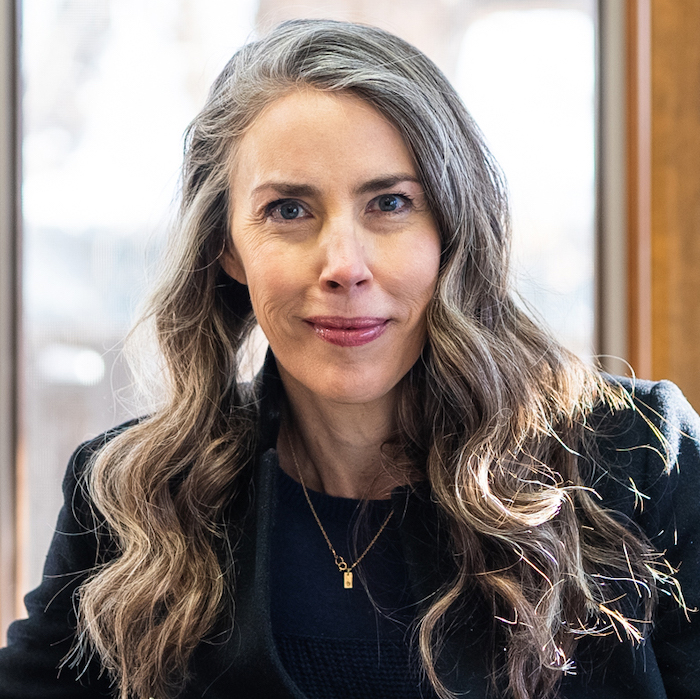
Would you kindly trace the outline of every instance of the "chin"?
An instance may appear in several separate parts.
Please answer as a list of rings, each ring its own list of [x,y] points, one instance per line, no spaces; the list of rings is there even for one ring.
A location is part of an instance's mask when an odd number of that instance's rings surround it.
[[[307,388],[320,397],[339,403],[348,404],[368,404],[385,398],[391,394],[406,373],[390,372],[388,376],[383,372],[378,372],[375,367],[369,370],[357,370],[353,371],[346,368],[316,374],[307,384]]]
[[[290,352],[283,346],[281,353],[275,355],[284,383],[293,391],[295,386],[312,399],[317,399],[348,405],[369,404],[388,399],[392,400],[396,388],[419,357],[418,347],[415,353],[406,351],[398,352],[394,345],[389,350],[367,353],[360,357],[354,352],[338,354],[334,351],[315,352],[313,347],[305,347],[303,351]]]

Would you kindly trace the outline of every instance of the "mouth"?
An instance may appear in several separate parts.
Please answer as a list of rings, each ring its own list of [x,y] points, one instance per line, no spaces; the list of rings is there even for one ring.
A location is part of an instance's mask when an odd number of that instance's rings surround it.
[[[334,345],[345,347],[355,347],[367,344],[379,338],[389,326],[389,319],[380,317],[355,317],[349,318],[334,316],[316,316],[305,319],[306,323],[310,325],[319,338]]]

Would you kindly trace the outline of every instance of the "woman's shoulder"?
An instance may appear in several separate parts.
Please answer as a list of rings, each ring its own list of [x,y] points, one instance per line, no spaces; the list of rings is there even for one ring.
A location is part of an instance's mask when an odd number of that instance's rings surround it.
[[[613,452],[619,455],[614,460],[646,468],[658,466],[668,472],[681,465],[684,460],[697,458],[700,444],[700,418],[677,386],[668,380],[652,381],[605,375],[606,381],[617,395],[618,401],[606,401],[595,410],[589,422],[590,432],[595,435],[597,445],[609,458]]]
[[[80,443],[73,453],[69,462],[77,467],[83,467],[107,444],[113,439],[132,427],[142,422],[146,418],[142,417],[137,417],[124,422],[112,427],[97,435]]]
[[[590,487],[604,507],[640,527],[659,551],[677,551],[682,540],[693,535],[692,528],[700,526],[700,512],[697,495],[700,491],[700,419],[676,385],[669,381],[654,382],[607,375],[606,380],[622,400],[604,402],[589,416],[583,462],[584,484]]]
[[[41,584],[24,598],[28,617],[12,623],[7,632],[8,646],[0,650],[0,697],[49,696],[75,698],[109,696],[109,677],[100,674],[99,662],[91,662],[85,673],[69,665],[58,669],[71,649],[76,626],[75,601],[79,589],[95,569],[95,565],[116,554],[116,546],[90,500],[87,484],[87,476],[90,462],[107,443],[139,422],[138,418],[123,423],[79,445],[70,458],[63,482],[64,504],[59,513],[54,536],[46,558]]]
[[[700,434],[700,418],[677,385],[669,380],[654,381],[604,374],[604,378],[611,386],[615,386],[622,390],[629,398],[636,409],[640,410],[642,414],[661,425],[665,424],[672,428],[679,425],[683,425],[691,429],[696,437]]]
[[[654,382],[607,376],[610,383],[621,388],[629,399],[626,407],[615,409],[608,406],[599,410],[591,430],[595,436],[591,459],[596,462],[591,486],[605,507],[625,515],[644,531],[657,551],[661,551],[673,566],[680,569],[678,576],[695,599],[694,603],[700,603],[700,588],[689,581],[700,574],[700,548],[697,534],[700,526],[700,418],[676,385],[669,381]]]
[[[94,526],[95,512],[87,494],[86,481],[90,464],[96,456],[107,444],[130,428],[140,423],[145,418],[134,418],[111,428],[83,442],[75,449],[70,458],[63,479],[62,487],[65,505],[70,505],[72,511],[78,520],[87,526]]]

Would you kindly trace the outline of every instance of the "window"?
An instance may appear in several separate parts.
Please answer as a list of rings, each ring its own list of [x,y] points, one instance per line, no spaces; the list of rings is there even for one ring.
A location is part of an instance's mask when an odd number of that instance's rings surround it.
[[[468,26],[463,39],[457,69],[456,85],[505,173],[510,188],[513,219],[513,257],[516,286],[529,306],[552,328],[560,341],[586,359],[593,354],[593,299],[595,188],[594,104],[595,98],[595,38],[593,6],[581,9],[560,9],[550,2],[547,9],[504,10],[485,13]]]

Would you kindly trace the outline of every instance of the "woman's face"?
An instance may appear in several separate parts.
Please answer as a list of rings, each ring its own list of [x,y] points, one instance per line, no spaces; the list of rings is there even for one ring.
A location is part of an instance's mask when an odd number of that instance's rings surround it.
[[[248,286],[254,311],[276,358],[284,382],[323,398],[342,403],[367,403],[392,396],[393,390],[419,357],[426,337],[426,308],[435,290],[440,258],[440,239],[408,149],[397,129],[370,105],[351,94],[302,89],[274,101],[253,124],[239,143],[230,177],[232,242],[221,260],[227,273]]]

